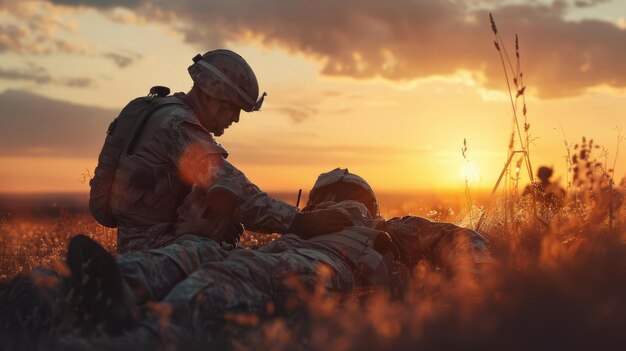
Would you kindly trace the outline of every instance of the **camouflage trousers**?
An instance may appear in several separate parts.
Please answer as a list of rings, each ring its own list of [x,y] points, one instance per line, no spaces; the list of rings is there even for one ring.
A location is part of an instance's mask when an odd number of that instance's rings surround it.
[[[178,284],[194,272],[202,265],[206,263],[224,260],[228,256],[229,250],[224,248],[214,241],[210,239],[193,235],[183,235],[168,245],[161,248],[127,252],[116,257],[117,262],[126,283],[132,289],[137,303],[141,305],[150,300],[161,300]]]
[[[191,238],[177,241],[178,250],[171,246],[161,249],[133,253],[135,264],[129,264],[128,257],[120,258],[120,266],[128,283],[149,290],[152,297],[158,299],[168,312],[166,320],[176,329],[200,332],[218,330],[229,316],[247,316],[257,320],[276,314],[281,314],[298,309],[308,297],[330,294],[345,295],[350,293],[354,286],[354,277],[350,268],[339,254],[319,244],[288,234],[257,250],[238,249],[228,250],[222,249],[214,242],[201,238],[194,242]],[[154,330],[162,329],[163,315],[146,321],[145,325]],[[171,257],[177,252],[188,258]],[[197,266],[189,275],[185,270]],[[162,298],[158,297],[166,291],[170,291]],[[166,263],[165,257],[176,264]],[[154,264],[143,264],[151,260]],[[165,269],[163,274],[159,269]]]

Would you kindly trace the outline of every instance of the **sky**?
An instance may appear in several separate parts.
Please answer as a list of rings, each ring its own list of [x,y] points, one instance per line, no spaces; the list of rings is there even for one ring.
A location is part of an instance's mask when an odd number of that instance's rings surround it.
[[[530,156],[533,168],[543,165],[554,166],[556,180],[566,181],[566,141],[571,147],[585,136],[606,149],[605,162],[615,164],[618,179],[626,174],[626,141],[618,147],[619,131],[626,123],[626,0],[539,1],[487,0],[304,1],[256,0],[207,1],[82,0],[27,1],[0,0],[0,192],[53,192],[86,191],[109,123],[129,100],[146,94],[152,85],[167,85],[174,91],[188,91],[192,83],[186,71],[194,55],[218,48],[230,49],[242,55],[255,70],[261,90],[268,92],[262,111],[246,114],[218,140],[230,153],[229,160],[265,191],[295,191],[310,188],[319,173],[343,166],[365,177],[378,191],[437,190],[463,190],[467,181],[472,189],[491,189],[506,162],[513,112],[500,57],[495,47],[488,13],[493,13],[503,45],[515,63],[515,37],[517,33],[530,137]],[[465,139],[467,150],[464,157],[461,151]],[[518,111],[523,129],[520,97]]]

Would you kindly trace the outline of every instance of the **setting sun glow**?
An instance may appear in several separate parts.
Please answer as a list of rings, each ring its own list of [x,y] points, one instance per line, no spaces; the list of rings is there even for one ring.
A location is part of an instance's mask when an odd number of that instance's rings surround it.
[[[464,182],[466,180],[470,183],[475,183],[479,181],[480,179],[480,170],[477,164],[469,162],[465,164],[461,167],[460,175],[461,173],[461,178]]]
[[[0,44],[0,109],[0,192],[65,191],[87,191],[86,183],[77,181],[86,170],[92,172],[109,123],[132,98],[145,95],[152,85],[167,85],[174,91],[188,91],[192,83],[187,71],[194,55],[219,47],[236,51],[248,61],[257,75],[261,92],[268,92],[262,111],[241,115],[241,120],[217,140],[230,152],[230,161],[265,191],[288,191],[309,186],[318,174],[339,166],[357,170],[380,191],[463,188],[466,178],[480,188],[492,188],[506,160],[512,122],[510,96],[489,26],[488,13],[476,2],[416,2],[386,17],[374,3],[360,6],[332,6],[345,21],[330,21],[322,6],[303,14],[279,2],[271,2],[268,21],[260,21],[254,11],[230,11],[215,3],[164,3],[154,8],[158,16],[139,5],[110,6],[110,2],[94,5],[87,1],[81,6],[63,5],[76,2],[39,1],[17,2],[0,2],[0,22],[26,30]],[[606,149],[610,161],[618,154],[615,173],[621,178],[626,170],[626,152],[618,152],[616,128],[624,125],[626,75],[621,48],[626,47],[626,32],[618,15],[626,12],[622,1],[594,3],[594,7],[556,6],[544,1],[512,5],[506,1],[489,4],[500,26],[503,47],[515,54],[515,32],[519,37],[527,120],[518,123],[528,123],[533,166],[554,165],[554,178],[566,179],[566,143],[572,148],[584,134]],[[471,164],[466,165],[457,148],[466,138]],[[576,34],[586,26],[594,27],[585,37]],[[73,167],[48,167],[59,160]],[[521,182],[529,182],[527,171],[521,171]],[[377,25],[365,31],[362,20]],[[310,32],[313,24],[316,35],[298,35]],[[547,17],[553,30],[545,30]],[[581,47],[598,48],[582,52]]]

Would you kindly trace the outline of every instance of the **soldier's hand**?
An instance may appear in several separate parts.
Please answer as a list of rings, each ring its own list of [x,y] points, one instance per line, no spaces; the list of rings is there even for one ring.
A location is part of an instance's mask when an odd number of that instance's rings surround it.
[[[338,209],[321,209],[319,210],[309,211],[296,213],[297,214],[288,231],[288,232],[296,234],[304,238],[308,238],[318,235],[336,232],[341,230],[346,226],[352,225],[352,221],[347,213]]]

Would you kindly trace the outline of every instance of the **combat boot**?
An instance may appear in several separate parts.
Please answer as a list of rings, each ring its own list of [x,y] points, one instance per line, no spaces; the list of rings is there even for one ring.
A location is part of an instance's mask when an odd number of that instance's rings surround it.
[[[136,309],[132,292],[124,281],[120,270],[114,257],[95,241],[85,235],[79,234],[70,240],[67,256],[67,263],[71,272],[71,287],[74,291],[73,300],[74,309],[82,327],[88,331],[90,329],[99,330],[103,327],[106,332],[111,335],[118,335],[132,326]]]

